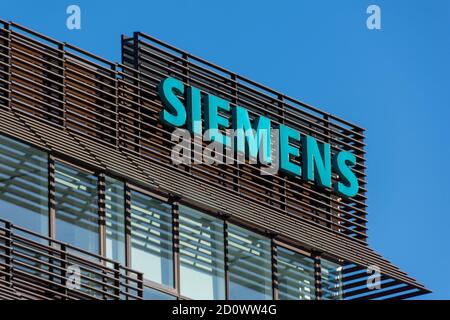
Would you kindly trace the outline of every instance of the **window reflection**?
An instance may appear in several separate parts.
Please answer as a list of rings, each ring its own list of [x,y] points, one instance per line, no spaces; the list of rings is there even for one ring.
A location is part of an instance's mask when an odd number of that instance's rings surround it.
[[[210,299],[220,300],[225,299],[224,255],[224,244],[223,221],[216,219],[191,208],[184,206],[180,206],[180,258],[181,264],[180,268],[181,294],[192,299],[201,299],[205,300]]]
[[[106,177],[105,182],[106,194],[105,192],[106,225],[105,229],[106,233],[106,255],[107,257],[123,264],[125,264],[125,210],[124,183],[110,177]]]
[[[271,261],[271,251],[270,240],[257,234],[233,225],[229,225],[228,232],[228,243],[230,282],[229,288],[230,292],[230,299],[261,300],[265,299],[268,300],[272,299],[272,284]]]
[[[56,238],[59,240],[93,253],[98,253],[99,249],[99,232],[98,211],[97,188],[97,177],[92,174],[84,172],[61,162],[55,162],[56,190]]]
[[[315,299],[314,259],[313,259],[292,251],[286,249],[282,247],[277,247],[278,255],[277,253],[278,271],[279,293],[279,300],[311,300]]]
[[[342,267],[338,264],[331,261],[325,259],[321,259],[321,272],[322,294],[322,299],[327,300],[340,300],[343,298],[342,289]]]
[[[169,286],[173,286],[173,269],[172,238],[172,217],[170,205],[133,190],[131,192],[131,254],[132,268],[139,271],[143,272],[146,279]]]
[[[176,300],[176,297],[162,292],[154,289],[153,288],[145,287],[144,290],[144,297],[143,295],[144,300]]]
[[[0,136],[0,218],[10,221],[16,225],[46,236],[48,235],[48,173],[47,154],[30,146],[4,136]]]

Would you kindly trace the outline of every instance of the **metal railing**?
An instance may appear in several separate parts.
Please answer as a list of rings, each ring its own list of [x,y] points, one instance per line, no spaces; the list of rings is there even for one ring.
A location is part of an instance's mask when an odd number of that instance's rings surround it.
[[[31,231],[14,225],[7,221],[0,219],[0,286],[5,294],[0,291],[0,298],[51,299],[62,299],[77,300],[81,299],[122,300],[141,300],[143,296],[143,274],[123,266],[119,263],[62,242],[54,240]],[[10,289],[8,294],[6,289]]]

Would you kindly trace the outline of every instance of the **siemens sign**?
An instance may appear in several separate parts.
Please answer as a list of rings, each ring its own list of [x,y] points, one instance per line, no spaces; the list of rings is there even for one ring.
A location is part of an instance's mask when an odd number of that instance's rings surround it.
[[[263,163],[270,164],[274,162],[274,157],[278,157],[279,168],[283,173],[302,177],[305,181],[310,181],[321,187],[332,188],[336,193],[348,197],[356,196],[359,186],[357,177],[351,169],[356,163],[355,154],[345,151],[337,152],[332,156],[329,144],[319,142],[311,136],[305,135],[290,127],[282,124],[272,126],[270,118],[259,116],[251,121],[248,110],[240,106],[232,107],[228,101],[208,93],[203,93],[197,88],[190,86],[186,86],[179,80],[170,77],[161,81],[158,90],[159,95],[165,107],[160,113],[161,123],[171,127],[185,127],[188,131],[196,136],[204,136],[204,139],[222,145],[227,149],[231,149],[250,158],[259,158]],[[338,178],[332,186],[332,172],[336,173]],[[274,137],[273,131],[278,131],[277,141],[271,141]],[[278,152],[272,152],[274,143],[278,146]],[[223,132],[226,130],[233,131],[232,135]],[[205,118],[202,126],[202,114]],[[184,104],[180,97],[184,97]]]

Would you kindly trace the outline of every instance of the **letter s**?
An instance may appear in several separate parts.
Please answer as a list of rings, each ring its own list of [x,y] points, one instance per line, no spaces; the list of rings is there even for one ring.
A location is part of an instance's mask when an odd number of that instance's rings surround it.
[[[182,103],[177,96],[177,94],[184,95],[184,84],[180,81],[174,78],[169,77],[161,81],[158,87],[158,93],[165,107],[160,113],[160,118],[163,123],[170,126],[177,127],[183,126],[186,122],[186,111],[185,107]]]
[[[342,151],[337,153],[333,159],[333,166],[335,171],[339,176],[339,181],[334,186],[334,191],[344,196],[349,197],[353,197],[358,193],[359,185],[358,181],[356,176],[350,168],[350,166],[354,166],[356,163],[356,159],[355,155],[346,151]]]

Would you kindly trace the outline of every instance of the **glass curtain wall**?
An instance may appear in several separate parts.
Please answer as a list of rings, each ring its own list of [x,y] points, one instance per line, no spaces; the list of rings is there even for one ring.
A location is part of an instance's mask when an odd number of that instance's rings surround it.
[[[210,216],[185,206],[180,206],[179,212],[180,230],[180,287],[181,295],[194,299],[210,300],[208,299],[221,300],[225,299],[224,242],[224,234],[223,221]]]
[[[155,199],[148,195],[132,190],[131,193],[131,264],[133,269],[143,272],[146,279],[168,286],[173,287],[174,283],[173,275],[172,228],[172,212],[171,205],[162,201]]]
[[[107,257],[124,265],[126,261],[125,256],[126,251],[125,238],[125,183],[107,176],[105,179],[105,201],[106,223],[105,227],[106,239],[106,255]]]
[[[55,166],[56,194],[56,239],[81,248],[92,253],[99,254],[99,224],[98,209],[97,186],[97,177],[92,174],[58,161],[56,161]]]
[[[270,239],[257,234],[234,225],[230,224],[228,228],[228,258],[230,278],[229,289],[229,298],[232,300],[240,299],[251,300],[268,300],[272,299],[272,280],[271,257],[271,243]]]
[[[226,299],[225,268],[225,247],[227,245],[229,281],[228,286],[230,299],[272,299],[272,270],[271,239],[232,224],[227,224],[227,241],[225,240],[224,221],[184,205],[179,206],[180,271],[180,295],[194,299]],[[14,139],[0,135],[0,218],[40,234],[47,236],[49,231],[48,200],[48,154]],[[172,206],[167,202],[131,189],[131,216],[129,221],[131,233],[131,267],[144,273],[145,279],[174,288]],[[98,177],[94,174],[67,164],[61,161],[55,161],[56,239],[93,253],[99,253],[100,238],[98,208]],[[277,250],[278,282],[278,294],[280,299],[310,300],[315,299],[314,260],[278,245]],[[111,177],[105,176],[105,206],[106,222],[105,226],[106,256],[124,265],[126,261],[125,183]],[[327,259],[321,259],[322,298],[326,300],[342,299],[342,266]],[[146,298],[171,299],[175,297],[147,287]]]
[[[327,300],[339,300],[343,299],[342,284],[342,267],[338,264],[331,261],[325,259],[321,259],[321,268],[322,290],[322,299]]]
[[[7,220],[18,226],[28,229],[44,236],[48,236],[48,158],[47,153],[5,136],[0,135],[0,218]]]
[[[162,292],[149,287],[145,287],[144,290],[143,296],[144,300],[176,300],[176,297]]]
[[[313,259],[292,251],[279,246],[277,249],[277,260],[278,272],[279,292],[278,292],[280,300],[315,300],[314,260]]]

